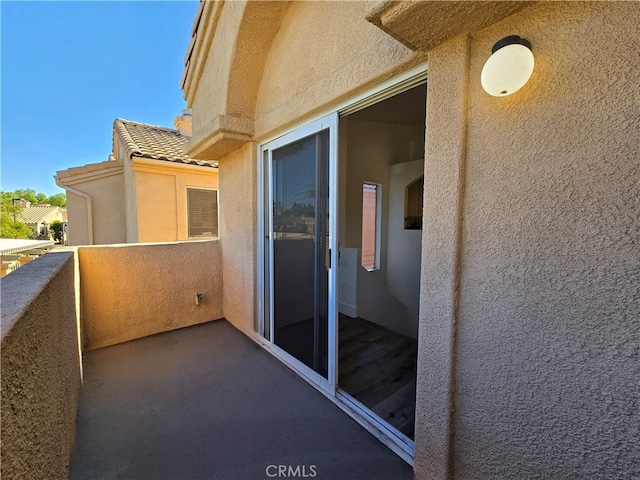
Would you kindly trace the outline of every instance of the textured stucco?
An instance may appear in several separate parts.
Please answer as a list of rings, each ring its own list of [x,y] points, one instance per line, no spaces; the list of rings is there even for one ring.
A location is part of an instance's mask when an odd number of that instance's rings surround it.
[[[290,2],[238,2],[207,2],[204,7],[201,32],[206,30],[206,34],[200,34],[195,49],[202,54],[193,58],[193,72],[190,76],[185,92],[188,104],[192,106],[194,135],[187,146],[191,156],[221,158],[248,141],[253,133],[253,123],[256,100],[260,85],[260,81],[272,40],[278,29]]]
[[[75,278],[76,261],[73,252],[49,252],[0,280],[2,301],[1,386],[1,476],[5,479],[63,479],[68,477],[68,465],[75,437],[75,419],[81,383],[81,371],[78,341],[78,317]]]
[[[115,344],[158,333],[222,318],[222,275],[220,247],[217,241],[197,241],[180,243],[79,247],[83,350],[88,350]],[[203,293],[202,302],[196,306],[195,293]]]
[[[198,166],[144,159],[133,157],[132,162],[136,184],[137,223],[138,237],[138,242],[165,242],[189,240],[188,229],[187,188],[218,189],[218,170],[214,168],[207,168]]]
[[[248,335],[252,335],[255,330],[255,310],[257,235],[256,182],[257,169],[256,145],[251,143],[220,161],[220,239],[222,254],[222,268],[224,279],[224,308],[225,318],[237,328]]]
[[[89,196],[91,212],[88,212],[89,204],[86,197],[80,195],[71,190],[67,190],[67,212],[69,219],[67,230],[67,245],[82,245],[120,243],[126,241],[126,229],[124,193],[124,176],[122,164],[115,162],[108,162],[114,165],[104,163],[85,166],[87,172],[82,171],[73,177],[61,178],[62,185]]]
[[[414,52],[387,35],[366,20],[368,2],[296,2],[290,7],[272,44],[265,66],[256,107],[255,120],[256,138],[264,137],[331,106],[387,78],[424,60],[424,53]]]
[[[196,48],[207,53],[204,67],[199,63],[193,74],[198,80],[188,88],[187,100],[193,111],[194,136],[187,145],[189,155],[204,159],[209,152],[227,153],[249,140],[246,127],[238,130],[218,128],[217,116],[240,116],[242,125],[253,122],[254,139],[261,139],[295,123],[306,116],[319,112],[405,69],[424,61],[425,53],[414,52],[379,30],[365,18],[369,2],[227,2],[222,5],[210,3],[205,9],[208,21],[215,27],[208,26],[208,33],[213,39],[208,51],[204,46]],[[202,42],[206,46],[211,39],[203,37]]]
[[[533,3],[528,1],[455,1],[449,0],[445,2],[439,1],[383,1],[373,2],[367,14],[367,19],[397,40],[412,49],[425,51],[429,50],[461,33],[478,30],[522,9]]]
[[[163,242],[189,240],[186,187],[214,189],[218,188],[218,169],[182,163],[135,157],[127,158],[121,163],[113,161],[79,167],[77,174],[61,177],[62,185],[68,189],[69,230],[68,245],[101,245],[131,242]],[[71,189],[89,196],[91,212],[87,212],[89,205],[87,198],[75,193]],[[89,228],[94,235],[89,235]],[[118,151],[122,153],[123,147]]]
[[[462,34],[425,53],[420,51],[419,15],[438,4],[449,13],[441,18],[455,20],[448,2],[409,2],[385,21],[397,31],[414,37],[415,52],[366,24],[366,8],[357,3],[299,2],[282,11],[280,30],[260,47],[269,52],[261,71],[255,109],[255,140],[278,134],[427,57],[429,62],[425,159],[425,183],[415,455],[416,478],[508,479],[517,478],[640,478],[638,415],[640,269],[639,114],[640,54],[632,42],[640,32],[640,5],[636,2],[538,2],[485,28]],[[254,301],[255,248],[249,249],[255,235],[255,210],[240,218],[244,206],[255,201],[255,151],[249,146],[221,160],[221,213],[224,231],[235,232],[222,241],[225,277],[239,273],[232,288],[225,287],[225,312],[239,312],[235,325],[246,331]],[[514,95],[496,99],[483,92],[478,78],[495,41],[512,33],[530,39],[537,64],[530,82]],[[233,113],[218,110],[214,89],[229,97],[231,66],[242,64],[237,35],[249,33],[222,15],[217,26],[215,52],[206,58],[207,71],[199,81],[208,93],[193,100],[194,117],[210,123],[216,115]],[[242,21],[241,6],[231,2],[238,15],[232,19]],[[401,14],[404,8],[416,8],[416,16]],[[483,19],[464,28],[484,28]],[[496,21],[502,14],[485,17]]]
[[[465,132],[466,108],[464,88],[467,80],[468,39],[461,37],[440,48],[430,52],[427,88],[427,105],[422,252],[420,316],[418,339],[418,358],[415,443],[415,469],[417,478],[443,479],[448,477],[450,449],[449,441],[451,398],[453,335],[457,294],[460,204],[464,185],[462,175],[465,158],[464,136]]]
[[[469,54],[464,51],[467,40],[461,37],[429,53],[429,77],[422,302],[416,440],[416,472],[418,478],[502,479],[523,478],[639,478],[640,470],[638,402],[640,306],[640,190],[640,152],[639,115],[640,53],[628,40],[640,34],[640,5],[626,2],[553,2],[537,4],[469,37]],[[529,83],[513,96],[497,99],[482,92],[479,74],[495,40],[515,32],[531,41],[537,65]],[[452,403],[446,388],[452,368],[455,393]],[[450,454],[445,456],[449,426],[452,430]],[[449,406],[454,413],[451,426],[444,422]],[[457,192],[453,190],[460,175],[463,181]],[[460,233],[456,260],[456,231]],[[443,469],[445,459],[450,461],[448,471]]]

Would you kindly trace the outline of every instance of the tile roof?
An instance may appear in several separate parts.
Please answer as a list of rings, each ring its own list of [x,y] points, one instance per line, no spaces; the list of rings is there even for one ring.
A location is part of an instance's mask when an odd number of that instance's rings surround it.
[[[54,212],[58,209],[62,212],[61,208],[57,206],[45,205],[32,205],[25,208],[20,212],[18,216],[21,221],[28,224],[31,223],[37,223],[49,214]]]
[[[114,135],[118,135],[130,158],[134,156],[152,159],[190,164],[216,168],[218,163],[193,159],[184,153],[183,145],[190,138],[181,134],[176,130],[169,128],[138,123],[118,118],[114,122]]]

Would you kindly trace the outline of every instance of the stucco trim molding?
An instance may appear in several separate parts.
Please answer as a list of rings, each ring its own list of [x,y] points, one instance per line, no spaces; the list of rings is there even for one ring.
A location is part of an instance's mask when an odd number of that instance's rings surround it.
[[[500,1],[470,2],[466,0],[460,1],[436,1],[407,2],[399,1],[381,1],[372,5],[366,15],[367,20],[412,50],[427,51],[448,40],[462,33],[476,31],[486,27],[536,2],[533,1]]]
[[[164,161],[160,161],[143,157],[133,156],[131,159],[133,171],[137,172],[166,173],[178,174],[182,172],[189,173],[194,173],[201,175],[217,177],[218,173],[217,168],[210,167],[204,168],[198,165]]]
[[[209,54],[218,25],[224,2],[214,1],[201,2],[202,11],[198,10],[192,29],[192,39],[187,50],[184,61],[185,65],[180,83],[184,98],[190,106],[192,104]]]
[[[185,145],[185,151],[190,157],[198,159],[219,160],[242,146],[246,143],[253,141],[254,131],[254,120],[243,116],[231,115],[218,115],[208,125],[199,131],[210,132],[206,136],[194,135]]]
[[[92,164],[74,169],[70,169],[66,171],[59,171],[54,177],[57,184],[63,188],[74,185],[85,183],[89,181],[94,181],[111,176],[123,174],[123,164],[118,161],[107,161],[100,164]]]

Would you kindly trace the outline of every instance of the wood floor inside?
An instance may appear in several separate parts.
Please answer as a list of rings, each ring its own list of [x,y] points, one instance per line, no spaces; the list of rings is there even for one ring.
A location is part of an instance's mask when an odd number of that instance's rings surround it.
[[[399,334],[361,318],[351,318],[341,314],[339,318],[339,371],[338,386],[408,437],[414,439],[417,354],[417,341]]]
[[[414,438],[416,383],[417,341],[361,318],[352,318],[339,314],[338,386],[388,423],[410,438]],[[327,378],[327,329],[326,322],[320,322],[318,339],[322,339],[314,350],[313,319],[309,319],[284,327],[276,328],[275,343],[299,360]]]

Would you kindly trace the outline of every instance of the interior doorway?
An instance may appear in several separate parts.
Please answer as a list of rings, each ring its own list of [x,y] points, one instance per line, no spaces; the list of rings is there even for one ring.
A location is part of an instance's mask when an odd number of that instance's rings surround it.
[[[355,404],[372,412],[398,435],[412,443],[414,436],[420,271],[426,101],[426,84],[423,83],[399,94],[340,118],[339,127],[339,211],[340,253],[338,276],[339,289],[338,350],[338,392]]]
[[[422,70],[420,79],[411,76],[405,89],[392,84],[393,95],[384,95],[380,102],[331,114],[260,145],[260,240],[258,330],[266,340],[269,350],[335,401],[409,463],[413,458],[422,217],[426,96],[426,81]]]

